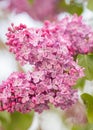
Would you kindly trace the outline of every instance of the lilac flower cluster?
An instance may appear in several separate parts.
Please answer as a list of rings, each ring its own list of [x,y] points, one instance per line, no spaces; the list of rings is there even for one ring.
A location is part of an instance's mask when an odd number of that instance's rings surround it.
[[[8,29],[7,38],[8,38],[7,43],[9,47],[11,52],[15,54],[16,58],[22,65],[27,64],[33,65],[33,70],[32,72],[30,71],[26,73],[18,72],[11,74],[9,78],[4,82],[0,86],[0,100],[1,104],[0,106],[0,110],[6,110],[10,112],[16,111],[25,112],[31,111],[33,109],[39,113],[49,108],[50,103],[57,107],[60,107],[61,109],[65,109],[69,107],[73,104],[77,102],[78,97],[77,92],[77,90],[73,89],[72,86],[76,84],[76,81],[80,78],[84,76],[83,70],[74,59],[74,56],[80,53],[85,54],[93,51],[93,37],[91,37],[93,34],[92,30],[86,25],[82,22],[81,18],[76,15],[75,15],[71,17],[67,17],[60,21],[58,21],[51,23],[48,21],[45,22],[43,27],[35,29],[36,28],[28,28],[24,25],[20,24],[20,26],[14,26],[12,23],[12,27]]]
[[[8,79],[7,80],[7,81],[2,83],[2,85],[0,85],[0,110],[6,110],[10,112],[18,111],[24,113],[31,111],[33,109],[37,112],[41,113],[44,110],[49,109],[49,103],[51,103],[55,105],[56,107],[60,107],[60,108],[64,109],[70,106],[77,101],[77,91],[72,89],[68,85],[64,86],[66,84],[61,84],[62,80],[60,82],[56,79],[52,79],[48,77],[47,79],[42,80],[42,74],[39,72],[35,72],[35,75],[30,73],[24,74],[25,73],[16,72],[14,73],[12,73]],[[38,82],[36,84],[36,78]]]
[[[42,58],[46,57],[46,56],[51,58],[52,59],[54,55],[54,54],[52,56],[52,53],[63,55],[69,55],[73,56],[79,54],[86,54],[90,52],[93,52],[93,32],[91,28],[82,22],[82,18],[81,16],[79,17],[76,15],[75,14],[72,18],[71,16],[66,17],[60,21],[59,21],[52,23],[51,23],[48,21],[45,22],[43,27],[41,28],[36,29],[34,28],[28,28],[24,25],[20,24],[20,26],[16,27],[13,25],[12,24],[12,28],[9,28],[9,32],[7,34],[8,40],[7,45],[9,45],[10,49],[10,51],[14,53],[16,55],[16,59],[20,61],[22,64],[23,62],[25,63],[29,62],[31,64],[35,63],[38,61],[43,60]]]
[[[18,13],[22,12],[26,12],[33,18],[37,20],[42,20],[50,18],[50,19],[56,16],[57,12],[58,12],[57,9],[57,5],[59,1],[60,0],[46,0],[48,1],[42,0],[33,0],[32,4],[31,2],[30,4],[30,0],[10,0],[9,2],[8,9],[10,10],[14,10]]]

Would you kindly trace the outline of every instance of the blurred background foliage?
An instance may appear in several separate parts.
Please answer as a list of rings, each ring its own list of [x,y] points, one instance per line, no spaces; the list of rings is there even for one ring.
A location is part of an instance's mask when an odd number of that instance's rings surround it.
[[[93,12],[93,0],[88,0],[88,6],[87,4],[88,9],[92,10]]]
[[[81,4],[79,3],[77,3],[73,0],[69,1],[68,5],[65,1],[66,0],[60,0],[58,4],[58,9],[59,11],[63,11],[64,13],[64,11],[68,12],[72,14],[77,13],[79,16],[81,14],[83,10],[83,6],[81,2]]]
[[[9,113],[5,111],[6,112],[0,112],[0,126],[1,126],[0,130],[27,130],[31,125],[33,117],[33,112],[26,114],[18,113],[20,112]]]

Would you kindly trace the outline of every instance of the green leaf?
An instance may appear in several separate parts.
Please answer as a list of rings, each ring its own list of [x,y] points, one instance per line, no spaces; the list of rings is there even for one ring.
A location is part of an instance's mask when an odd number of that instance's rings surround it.
[[[28,129],[31,125],[33,119],[33,115],[34,113],[33,112],[25,114],[19,113],[20,112],[15,112],[11,114],[7,112],[0,112],[0,123],[3,129],[6,130],[28,130]]]
[[[86,79],[91,80],[93,80],[93,55],[78,55],[78,57],[77,57],[79,65],[85,68],[85,72],[84,70],[85,74]]]
[[[73,125],[72,130],[83,130],[85,129],[79,126],[74,126]]]
[[[58,5],[59,12],[61,10],[62,11],[66,11],[72,14],[77,13],[79,15],[82,13],[83,9],[82,5],[80,4],[73,3],[69,4],[69,5],[65,3],[65,0],[60,0],[60,1]]]
[[[10,114],[8,112],[4,111],[5,112],[0,112],[0,119],[2,119],[2,118],[6,120],[7,122],[11,122]]]
[[[31,5],[33,2],[33,0],[28,0],[28,1]]]
[[[93,12],[93,0],[88,0],[88,6],[87,4],[88,9],[92,10]]]
[[[72,130],[93,130],[93,124],[85,124],[87,125],[78,126],[74,126],[73,125]]]
[[[84,77],[79,79],[78,79],[75,86],[74,85],[75,90],[77,88],[83,89],[85,84],[86,78]]]
[[[8,127],[7,130],[28,130],[28,129],[30,126],[32,122],[33,118],[33,112],[27,114],[23,114],[18,112],[15,112],[11,114],[11,123]]]
[[[81,95],[81,97],[86,107],[87,112],[87,116],[89,123],[93,123],[93,96],[89,94],[85,93]]]
[[[8,130],[7,129],[11,121],[10,113],[9,113],[5,111],[4,112],[0,112],[0,120],[1,126],[2,126],[4,130]]]

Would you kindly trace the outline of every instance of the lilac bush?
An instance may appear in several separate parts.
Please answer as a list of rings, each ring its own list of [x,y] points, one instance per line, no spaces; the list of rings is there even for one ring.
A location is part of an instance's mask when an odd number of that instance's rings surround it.
[[[19,61],[21,65],[30,64],[28,65],[33,65],[33,70],[29,70],[27,73],[21,72],[15,72],[11,74],[7,80],[2,82],[0,86],[0,109],[1,111],[6,110],[10,112],[18,111],[24,113],[34,110],[37,112],[41,113],[42,111],[50,108],[50,104],[54,105],[55,107],[59,107],[64,110],[68,108],[77,102],[78,98],[78,90],[74,89],[73,87],[76,83],[78,79],[83,77],[84,75],[84,68],[78,65],[78,61],[76,59],[75,61],[75,56],[79,54],[87,54],[91,52],[93,52],[93,32],[90,27],[83,23],[81,15],[80,18],[76,15],[71,16],[73,17],[69,16],[66,17],[60,21],[53,22],[45,21],[44,26],[40,28],[27,28],[26,25],[21,24],[18,26],[14,26],[14,24],[9,28],[8,29],[8,33],[6,34],[7,38],[7,43],[5,43],[9,46],[10,52],[14,53],[17,61]]]

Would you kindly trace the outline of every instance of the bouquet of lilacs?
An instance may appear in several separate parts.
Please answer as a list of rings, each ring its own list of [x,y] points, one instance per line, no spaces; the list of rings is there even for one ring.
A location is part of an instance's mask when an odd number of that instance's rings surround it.
[[[71,16],[73,17],[68,16],[66,17],[60,21],[53,22],[45,21],[44,26],[40,28],[27,28],[26,25],[21,24],[18,26],[14,26],[14,24],[9,28],[8,29],[8,33],[6,34],[7,38],[7,43],[5,43],[9,46],[10,52],[11,52],[15,54],[16,58],[20,63],[22,65],[28,64],[32,66],[32,69],[25,73],[23,72],[14,72],[9,76],[7,80],[2,82],[0,86],[0,110],[2,111],[6,110],[9,112],[20,111],[18,112],[26,113],[32,110],[33,110],[40,113],[44,110],[50,109],[49,108],[50,104],[54,105],[55,107],[59,107],[62,109],[66,109],[70,107],[71,105],[76,103],[78,99],[78,90],[73,88],[79,78],[81,78],[85,76],[84,72],[85,68],[78,65],[77,55],[81,54],[85,55],[92,52],[93,50],[93,32],[90,27],[89,27],[85,24],[82,21],[82,17],[78,17],[77,15]]]
[[[93,30],[87,25],[83,22],[82,17],[75,15],[71,16],[67,16],[60,21],[56,20],[55,22],[45,21],[43,27],[39,28],[27,28],[27,26],[23,24],[16,26],[13,23],[8,29],[7,35],[7,40],[6,44],[9,46],[9,50],[15,55],[16,59],[22,66],[27,65],[31,66],[32,69],[27,72],[14,72],[10,75],[6,81],[2,81],[2,83],[0,86],[0,111],[7,111],[11,113],[15,112],[15,111],[23,113],[27,113],[33,110],[36,112],[41,113],[45,110],[49,110],[52,105],[63,110],[69,109],[72,105],[77,103],[79,99],[78,91],[77,82],[83,79],[84,81],[87,79],[92,80],[93,76],[92,72],[93,72],[92,66],[93,54],[92,56],[93,48]],[[86,94],[82,94],[82,98],[87,107],[88,116],[90,124],[93,121],[92,116],[93,99],[92,95]]]

